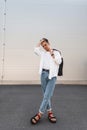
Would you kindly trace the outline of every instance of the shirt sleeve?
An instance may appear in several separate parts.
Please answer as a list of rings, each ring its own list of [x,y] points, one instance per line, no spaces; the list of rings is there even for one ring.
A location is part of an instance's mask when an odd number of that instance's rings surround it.
[[[34,49],[34,53],[39,56],[40,56],[42,52],[40,48],[41,47],[35,47]]]
[[[54,62],[58,64],[58,65],[61,64],[62,60],[61,61],[61,56],[59,52],[55,52],[55,55]]]

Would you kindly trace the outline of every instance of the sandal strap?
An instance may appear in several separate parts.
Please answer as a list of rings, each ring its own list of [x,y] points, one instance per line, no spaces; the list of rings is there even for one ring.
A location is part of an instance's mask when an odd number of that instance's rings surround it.
[[[31,118],[34,119],[37,121],[41,118],[39,114],[37,114],[33,117]],[[39,119],[38,120],[34,117],[37,117],[37,115]]]
[[[37,114],[31,118],[31,122],[32,124],[37,124],[40,119],[41,118],[39,114]],[[32,121],[33,119],[37,122],[35,123]],[[36,119],[36,116],[38,116],[38,119]]]
[[[57,118],[54,116],[53,117],[49,116],[50,119],[56,118],[55,119]]]
[[[56,118],[51,111],[48,115],[49,118],[51,119]],[[51,115],[52,115],[52,116],[51,117]]]
[[[38,120],[34,117],[31,118],[34,119],[37,123]]]
[[[37,115],[39,119],[41,118],[39,114],[36,114],[35,118]]]
[[[54,113],[50,112],[48,114],[48,118],[51,123],[56,123],[56,118],[53,114]],[[55,119],[55,120],[51,120],[54,119]]]
[[[53,116],[53,113],[51,112],[47,115],[51,117],[52,114]]]

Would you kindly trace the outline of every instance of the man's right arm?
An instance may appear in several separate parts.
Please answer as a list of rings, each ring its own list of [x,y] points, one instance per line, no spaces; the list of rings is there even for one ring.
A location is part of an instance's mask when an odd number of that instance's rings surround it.
[[[39,42],[34,49],[34,53],[38,55],[38,56],[41,55],[41,51],[40,47],[41,43]]]

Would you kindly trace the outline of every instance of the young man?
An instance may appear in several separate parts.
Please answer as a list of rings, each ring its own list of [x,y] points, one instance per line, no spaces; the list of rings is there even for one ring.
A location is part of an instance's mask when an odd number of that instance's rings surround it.
[[[46,110],[48,114],[48,118],[51,123],[56,123],[56,118],[53,114],[52,108],[51,105],[51,97],[52,97],[55,86],[56,81],[57,77],[59,64],[61,63],[61,57],[59,52],[58,51],[54,51],[51,47],[50,43],[49,43],[48,39],[44,38],[40,41],[41,42],[36,45],[38,46],[36,46],[34,51],[36,54],[41,56],[40,67],[39,71],[41,78],[41,85],[43,93],[43,99],[40,106],[38,113],[33,117],[31,119],[31,123],[33,124],[37,124],[40,119],[45,112]],[[42,47],[43,49],[40,48]]]

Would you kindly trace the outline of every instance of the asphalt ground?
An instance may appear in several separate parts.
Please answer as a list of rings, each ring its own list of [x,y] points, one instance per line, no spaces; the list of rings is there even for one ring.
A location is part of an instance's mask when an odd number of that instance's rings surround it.
[[[56,86],[52,100],[52,105],[54,113],[57,118],[57,123],[55,124],[50,123],[48,119],[47,118],[47,113],[45,113],[40,121],[37,125],[32,125],[30,122],[30,118],[35,115],[38,111],[40,104],[42,100],[42,92],[40,86],[41,85],[0,85],[0,130],[87,130],[87,85],[58,85],[60,84],[56,85]]]

